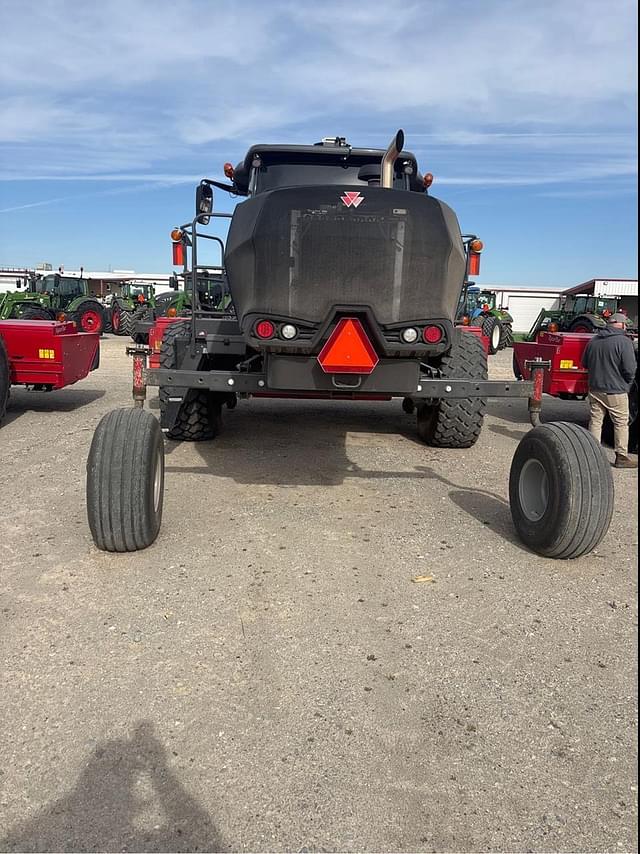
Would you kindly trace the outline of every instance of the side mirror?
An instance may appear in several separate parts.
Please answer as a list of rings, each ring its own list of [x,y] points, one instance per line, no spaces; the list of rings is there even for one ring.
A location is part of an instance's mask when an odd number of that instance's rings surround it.
[[[177,276],[173,275],[169,277],[169,287],[174,290],[178,290],[179,285]]]
[[[20,279],[16,279],[16,287],[17,289],[21,289],[22,286],[21,281]]]
[[[196,195],[196,215],[199,216],[199,222],[205,225],[209,224],[210,218],[207,214],[211,214],[213,210],[213,190],[209,184],[201,183],[197,186]]]

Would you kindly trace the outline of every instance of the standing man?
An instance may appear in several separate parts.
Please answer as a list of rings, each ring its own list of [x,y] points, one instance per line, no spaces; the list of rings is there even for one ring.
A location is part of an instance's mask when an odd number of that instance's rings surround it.
[[[600,443],[604,417],[608,413],[614,426],[615,461],[613,465],[617,468],[638,468],[638,462],[628,456],[629,429],[629,406],[628,393],[635,375],[637,364],[633,343],[625,334],[627,319],[623,313],[615,313],[607,318],[607,327],[599,330],[586,347],[582,361],[588,372],[590,413],[589,430]]]

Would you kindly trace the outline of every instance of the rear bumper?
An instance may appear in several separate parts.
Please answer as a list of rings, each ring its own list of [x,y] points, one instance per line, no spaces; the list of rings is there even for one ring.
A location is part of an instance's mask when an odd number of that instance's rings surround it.
[[[199,371],[159,369],[147,369],[146,376],[147,385],[174,387],[177,393],[182,389],[205,389],[215,393],[280,396],[306,396],[366,398],[373,394],[389,397],[409,397],[419,400],[446,398],[453,399],[495,397],[527,398],[532,396],[533,382],[476,381],[435,379],[420,375],[418,362],[403,360],[382,360],[369,376],[325,375],[315,359],[285,356],[269,358],[266,371],[253,373],[236,371]]]

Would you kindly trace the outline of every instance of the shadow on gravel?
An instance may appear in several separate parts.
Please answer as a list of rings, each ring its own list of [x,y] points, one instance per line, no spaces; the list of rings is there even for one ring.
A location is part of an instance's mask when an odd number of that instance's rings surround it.
[[[167,465],[166,470],[169,474],[213,475],[230,479],[241,485],[306,486],[326,486],[341,485],[352,478],[370,480],[437,480],[448,488],[451,501],[472,517],[512,544],[517,543],[508,502],[497,494],[462,483],[455,483],[438,472],[438,462],[447,454],[445,466],[450,469],[452,452],[463,462],[480,454],[478,448],[449,452],[424,445],[413,428],[414,419],[391,407],[338,408],[298,406],[294,409],[269,410],[260,408],[252,411],[248,408],[225,414],[226,428],[216,440],[192,444],[203,464],[193,466]],[[399,442],[420,445],[420,460],[436,466],[417,465],[401,471],[388,468],[388,449],[381,449],[380,434],[395,435]],[[348,457],[346,447],[348,433],[352,444],[371,451],[365,456],[367,464],[358,464]],[[495,432],[502,432],[510,438],[522,438],[517,432],[497,427]],[[179,443],[167,442],[168,459],[180,447]],[[522,436],[530,428],[523,425]]]
[[[229,478],[240,484],[294,486],[339,485],[350,477],[393,477],[394,473],[386,471],[364,471],[348,457],[346,449],[347,434],[358,434],[357,442],[371,449],[371,455],[374,460],[381,443],[380,435],[391,434],[404,441],[403,429],[407,416],[397,407],[348,406],[342,407],[303,404],[295,407],[268,408],[264,406],[252,408],[248,406],[224,413],[223,430],[214,441],[193,444],[202,460],[202,465],[193,467],[167,466],[167,472],[206,474]],[[180,445],[169,441],[165,447],[168,458]],[[411,471],[395,474],[399,477],[416,477]],[[429,460],[433,451],[420,443]]]
[[[558,421],[574,422],[583,426],[587,425],[589,417],[589,408],[587,403],[583,401],[568,401],[543,395],[541,422]],[[522,425],[523,429],[530,429],[530,425],[526,399],[522,401],[512,401],[493,399],[488,401],[486,413],[500,420]]]
[[[77,389],[70,387],[51,392],[35,391],[30,391],[20,387],[12,387],[6,415],[2,422],[3,428],[27,412],[72,412],[96,401],[105,395],[106,391],[95,389]]]
[[[452,481],[430,468],[419,466],[418,470],[422,472],[424,477],[436,480],[450,488],[448,495],[451,501],[469,515],[520,550],[529,553],[520,543],[511,521],[511,513],[508,501],[500,496],[487,490],[476,488],[470,488]]]
[[[152,723],[140,721],[131,737],[104,742],[95,748],[73,790],[45,807],[32,818],[12,828],[5,837],[0,839],[0,850],[25,852],[38,851],[134,851],[167,852],[221,851],[222,843],[210,816],[185,790],[168,766],[166,749],[154,734]]]
[[[489,430],[495,434],[500,435],[518,442],[523,438],[530,429],[532,429],[531,425],[526,426],[519,430],[512,429],[496,425],[490,425]]]

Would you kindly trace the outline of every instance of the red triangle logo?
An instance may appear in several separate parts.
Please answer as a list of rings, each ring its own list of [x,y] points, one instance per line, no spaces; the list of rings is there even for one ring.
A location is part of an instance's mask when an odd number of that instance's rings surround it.
[[[359,191],[345,191],[344,195],[340,197],[345,206],[349,207],[353,206],[357,208],[364,199],[365,198],[360,195]]]
[[[342,318],[338,323],[317,358],[322,370],[326,373],[344,373],[371,374],[378,363],[379,359],[359,320],[355,318]]]

